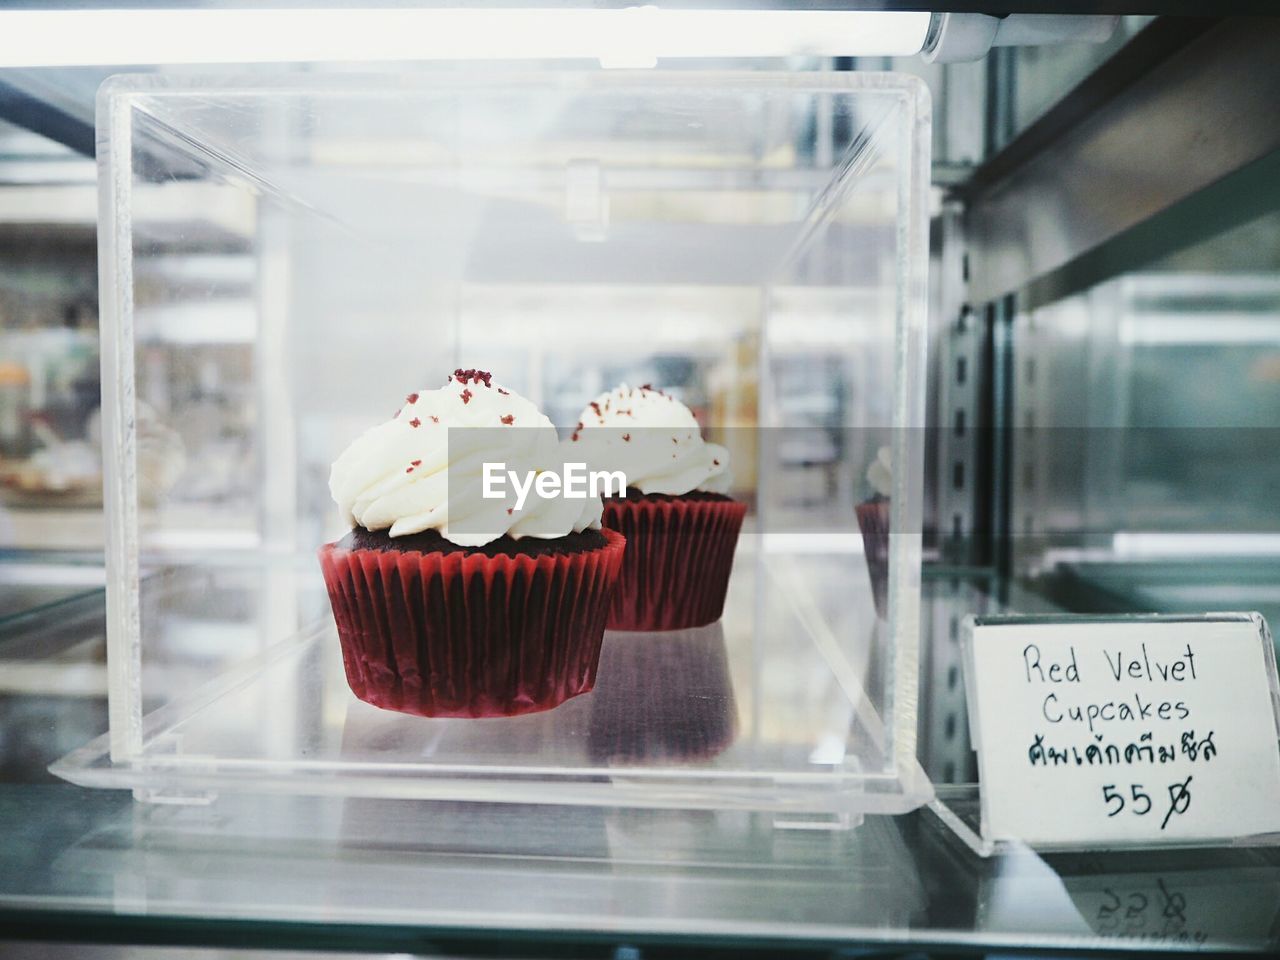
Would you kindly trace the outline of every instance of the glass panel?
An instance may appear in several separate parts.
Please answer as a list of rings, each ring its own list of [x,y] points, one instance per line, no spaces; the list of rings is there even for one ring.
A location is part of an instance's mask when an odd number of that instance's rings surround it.
[[[1280,407],[1280,215],[1273,211],[1069,298],[1020,316],[1015,396],[1018,430],[1014,468],[1015,545],[1025,569],[1046,570],[1051,591],[1075,610],[1255,610],[1275,615],[1280,586],[1276,560],[1280,553],[1275,494],[1280,487],[1280,445],[1276,444]],[[1258,196],[1257,206],[1271,205],[1271,197]]]
[[[1003,86],[1002,95],[1007,98],[1007,110],[1003,124],[998,123],[993,131],[993,148],[998,150],[1037,120],[1076,86],[1109,59],[1155,18],[1150,16],[1121,16],[1113,36],[1105,43],[1067,43],[994,49],[987,61]]]
[[[778,809],[825,814],[910,808],[928,796],[915,764],[921,432],[921,417],[928,108],[918,83],[888,74],[796,75],[538,74],[518,77],[308,78],[238,84],[151,78],[117,81],[104,95],[110,259],[108,441],[124,469],[110,479],[112,743],[117,766],[95,745],[58,768],[80,782],[141,786],[157,797],[237,786],[385,796],[508,798],[516,787],[524,800]],[[750,506],[721,624],[663,636],[607,634],[595,691],[548,713],[501,720],[426,719],[376,710],[349,692],[315,550],[346,532],[326,489],[331,462],[351,439],[458,366],[488,369],[570,431],[585,402],[620,381],[666,386],[733,455],[732,496]],[[883,445],[894,484],[875,499],[865,476]],[[833,120],[815,148],[815,115]]]
[[[1078,438],[1095,452],[1081,468],[1093,478],[1083,483],[1091,502],[1080,529],[1122,536],[1152,534],[1275,534],[1274,492],[1280,485],[1280,453],[1274,441],[1275,424],[1280,423],[1280,250],[1280,214],[1271,213],[1149,265],[1138,273],[1125,274],[1023,318],[1029,338],[1019,384],[1025,419],[1039,405],[1044,427],[1090,427],[1093,433]],[[1037,356],[1035,373],[1028,380],[1030,354]]]

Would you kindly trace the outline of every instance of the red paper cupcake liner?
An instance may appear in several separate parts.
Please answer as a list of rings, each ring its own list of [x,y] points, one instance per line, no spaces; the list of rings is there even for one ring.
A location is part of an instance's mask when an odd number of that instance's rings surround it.
[[[614,595],[607,623],[608,629],[632,631],[672,630],[708,625],[722,616],[738,536],[746,513],[746,505],[729,499],[630,496],[606,499],[602,521],[603,527],[623,534],[627,543],[619,585]]]
[[[887,619],[887,603],[889,560],[890,500],[886,498],[866,501],[856,505],[856,512],[863,539],[864,550],[877,617]]]
[[[321,548],[319,557],[337,625],[346,676],[356,697],[379,707],[427,717],[506,717],[548,709],[593,688],[608,608],[621,568],[625,539],[612,531],[604,531],[607,545],[590,551],[555,555],[490,557],[477,553],[427,553],[343,548],[331,543]]]

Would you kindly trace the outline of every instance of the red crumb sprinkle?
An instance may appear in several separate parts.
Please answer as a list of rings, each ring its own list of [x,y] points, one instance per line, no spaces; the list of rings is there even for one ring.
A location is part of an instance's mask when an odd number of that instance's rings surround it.
[[[501,422],[506,425],[512,425],[514,421],[514,414],[508,414],[500,418]]]
[[[639,389],[643,391],[653,391],[654,389],[651,383],[642,384]]]
[[[719,466],[721,462],[717,459],[713,459],[713,465],[715,466]]]
[[[506,511],[508,515],[512,515],[513,513],[513,508],[507,508],[507,511]]]
[[[412,404],[416,403],[419,398],[419,394],[415,392],[410,394],[406,397],[406,404]]]
[[[420,459],[419,460],[415,460],[411,461],[411,465],[415,467],[420,466],[422,462]]]
[[[601,408],[597,402],[592,401],[589,405],[597,417],[602,417],[602,412]]]
[[[469,389],[465,388],[460,395],[460,396],[464,404],[468,404],[473,395]]]
[[[500,387],[497,389],[498,393],[505,396],[510,396],[509,392],[504,389]]]
[[[453,376],[459,382],[465,385],[469,382],[479,385],[482,384],[487,388],[491,388],[491,373],[473,368],[464,369],[459,368],[454,371]]]
[[[432,416],[430,417],[433,422],[438,424],[440,422],[438,417],[434,415],[430,415]]]
[[[409,425],[414,428],[418,428],[421,424],[421,420],[416,417],[409,421]]]
[[[412,467],[408,467],[405,472],[408,474],[412,473],[414,468]]]
[[[625,442],[630,442],[632,436],[628,433],[622,435],[621,439]]]

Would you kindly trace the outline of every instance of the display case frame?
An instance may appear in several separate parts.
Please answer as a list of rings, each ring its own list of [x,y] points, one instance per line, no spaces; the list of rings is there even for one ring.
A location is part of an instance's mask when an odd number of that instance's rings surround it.
[[[85,785],[132,788],[144,799],[200,802],[224,789],[359,795],[775,810],[780,815],[847,823],[867,812],[902,812],[928,801],[932,792],[915,759],[921,539],[930,120],[928,90],[915,78],[889,74],[687,74],[638,71],[561,71],[498,76],[464,75],[297,77],[276,81],[129,76],[109,80],[99,93],[100,241],[107,522],[110,733],[54,765],[54,773]],[[267,754],[225,755],[201,733],[263,708],[282,689],[321,699],[320,713],[349,696],[335,680],[335,645],[327,616],[294,632],[277,626],[300,617],[297,597],[317,587],[310,544],[292,520],[272,521],[280,502],[291,508],[293,464],[266,465],[262,526],[246,545],[229,536],[213,561],[175,547],[139,512],[137,340],[134,267],[144,217],[139,186],[174,171],[198,178],[203,163],[262,208],[282,192],[263,168],[280,144],[278,131],[237,151],[182,127],[184,110],[217,127],[221,102],[306,111],[330,96],[352,103],[435,97],[482,98],[533,90],[559,110],[569,103],[619,98],[688,116],[691,129],[702,125],[698,110],[736,130],[742,125],[726,104],[831,103],[855,125],[848,147],[815,163],[800,181],[812,184],[804,213],[786,222],[789,266],[840,216],[872,170],[876,201],[889,210],[886,255],[894,266],[871,281],[888,309],[877,329],[886,331],[882,355],[892,368],[885,418],[874,426],[893,448],[887,617],[872,617],[867,589],[855,601],[832,567],[862,581],[863,562],[855,532],[824,540],[771,529],[765,512],[741,548],[724,632],[734,675],[751,679],[748,721],[755,744],[719,767],[671,765],[617,769],[572,762],[474,764],[464,748],[422,765],[411,760],[422,749],[350,763],[329,736],[330,753],[317,757],[310,746],[262,747]],[[146,611],[166,602],[147,597],[139,571],[192,565],[249,571],[276,600],[263,600],[276,633],[226,674],[174,695],[144,717]],[[774,635],[803,639],[802,661],[824,677],[835,748],[786,746],[780,760],[761,753],[760,725],[777,727],[781,702],[762,685],[759,622],[774,617]],[[827,619],[832,608],[852,611],[865,601],[860,665],[851,662]],[[285,402],[268,364],[285,362],[287,343],[264,322],[259,403]],[[768,331],[762,347],[762,424],[787,429],[768,409]],[[288,440],[289,418],[280,416],[261,428],[268,441]],[[855,258],[856,215],[837,256]],[[766,316],[777,298],[775,284],[759,277]],[[780,696],[790,710],[813,699],[795,689]],[[768,160],[749,167],[757,180],[775,175]],[[258,242],[274,227],[259,209]],[[430,721],[434,723],[505,723],[510,733],[520,721]],[[522,734],[542,743],[536,717]],[[570,723],[569,741],[581,741],[581,731]],[[315,729],[326,729],[320,716],[308,714]]]

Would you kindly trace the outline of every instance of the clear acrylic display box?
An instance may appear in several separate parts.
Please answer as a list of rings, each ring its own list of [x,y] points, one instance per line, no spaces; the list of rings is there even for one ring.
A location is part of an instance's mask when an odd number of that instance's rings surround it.
[[[229,789],[385,797],[769,810],[798,823],[849,823],[865,812],[903,812],[931,799],[915,756],[930,112],[918,80],[895,75],[586,71],[508,74],[294,75],[236,81],[147,76],[113,78],[99,96],[100,225],[111,733],[53,765],[59,775],[86,785],[131,788],[150,801],[197,802]],[[431,720],[385,712],[354,699],[346,686],[315,550],[344,533],[327,490],[328,464],[360,431],[391,416],[408,391],[438,386],[455,366],[485,368],[566,426],[595,394],[622,381],[666,384],[734,456],[734,494],[751,505],[721,623],[666,635],[608,633],[597,689],[549,712],[511,719]],[[878,616],[854,507],[872,495],[864,476],[880,445],[891,447],[889,603]]]

